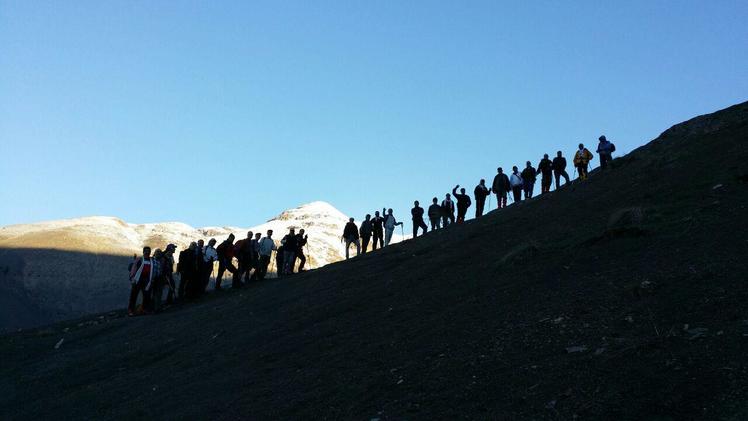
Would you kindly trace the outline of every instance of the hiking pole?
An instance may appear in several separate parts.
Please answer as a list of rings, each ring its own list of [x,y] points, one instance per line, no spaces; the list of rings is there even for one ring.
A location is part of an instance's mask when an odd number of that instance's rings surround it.
[[[399,225],[401,226],[401,236],[404,241],[404,226],[403,224]]]
[[[309,246],[308,241],[305,245],[307,251],[307,255],[306,256],[309,263],[309,267],[311,271],[313,269],[311,261],[311,257],[309,251]]]

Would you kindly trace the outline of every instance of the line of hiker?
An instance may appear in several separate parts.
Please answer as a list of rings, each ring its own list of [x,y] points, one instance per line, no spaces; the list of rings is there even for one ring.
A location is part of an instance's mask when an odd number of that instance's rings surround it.
[[[562,177],[565,185],[570,182],[566,159],[559,150],[552,161],[546,153],[535,168],[529,160],[521,171],[515,165],[510,176],[504,173],[503,168],[499,167],[490,188],[486,186],[486,181],[482,178],[473,191],[475,202],[475,217],[479,218],[484,214],[486,201],[492,194],[496,195],[497,209],[505,208],[509,197],[515,203],[532,198],[538,176],[541,181],[541,194],[550,192],[555,177],[555,189],[561,188]],[[423,215],[428,217],[432,231],[464,222],[468,211],[473,203],[465,188],[456,185],[440,203],[438,198],[434,197],[427,211],[422,208],[419,201],[415,201],[411,213],[413,231],[412,236],[416,238],[420,230],[424,235],[429,229]],[[377,249],[378,242],[382,247],[389,245],[395,226],[403,224],[395,219],[392,209],[383,210],[384,218],[376,211],[373,220],[368,213],[360,227],[356,226],[354,218],[349,218],[340,241],[345,243],[346,260],[350,257],[350,246],[355,245],[357,256],[367,252],[370,239],[374,236],[373,250]],[[579,144],[573,160],[574,167],[579,179],[583,180],[587,178],[589,163],[595,157],[583,144]],[[600,135],[597,152],[600,156],[601,168],[606,168],[616,147],[604,137]],[[381,241],[384,226],[385,240]]]
[[[308,237],[302,228],[298,234],[292,228],[277,247],[272,237],[274,230],[268,230],[265,237],[258,233],[248,232],[246,238],[236,241],[233,233],[216,247],[217,240],[211,238],[206,245],[202,239],[191,243],[187,249],[180,251],[176,271],[179,275],[178,287],[174,277],[174,253],[177,248],[175,244],[168,244],[164,250],[156,249],[151,256],[151,247],[144,247],[142,257],[133,256],[133,260],[128,266],[131,290],[128,306],[128,315],[157,313],[164,309],[162,305],[164,291],[167,295],[165,304],[170,305],[183,300],[194,300],[205,294],[215,267],[218,263],[214,290],[221,291],[224,275],[229,271],[232,281],[232,288],[241,288],[251,281],[261,281],[266,277],[271,260],[272,252],[276,250],[277,276],[292,274],[299,260],[298,272],[304,271],[306,260],[304,250]],[[142,304],[140,308],[136,307],[137,301],[142,294]]]

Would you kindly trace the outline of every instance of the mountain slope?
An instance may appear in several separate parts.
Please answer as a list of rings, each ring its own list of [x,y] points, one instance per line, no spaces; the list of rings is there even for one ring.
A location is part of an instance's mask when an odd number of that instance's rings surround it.
[[[162,249],[169,243],[175,243],[181,250],[197,239],[215,238],[220,242],[233,232],[238,239],[244,238],[249,230],[264,234],[269,229],[274,229],[276,241],[280,240],[290,227],[305,228],[309,238],[307,250],[309,267],[315,268],[344,259],[344,251],[339,239],[348,217],[326,202],[313,202],[284,212],[264,224],[250,228],[224,227],[194,228],[182,223],[130,224],[114,217],[91,217],[0,227],[0,301],[0,331],[40,325],[96,312],[108,311],[120,307],[130,292],[125,271],[133,253],[140,253],[144,245]]]
[[[11,418],[143,418],[155,413],[170,418],[231,419],[327,418],[436,419],[744,419],[748,417],[748,341],[747,241],[748,169],[748,102],[674,126],[649,144],[614,162],[612,171],[593,173],[591,179],[464,224],[293,278],[271,281],[155,317],[128,319],[113,315],[0,337],[0,409]]]

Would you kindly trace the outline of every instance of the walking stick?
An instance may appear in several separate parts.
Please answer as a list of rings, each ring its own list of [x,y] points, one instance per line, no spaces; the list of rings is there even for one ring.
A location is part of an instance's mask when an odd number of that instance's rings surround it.
[[[403,240],[404,238],[404,229],[403,224],[399,225],[401,226],[401,236]]]
[[[311,256],[309,252],[309,247],[308,242],[305,244],[307,252],[306,258],[307,256],[307,260],[309,263],[309,267],[311,271],[313,268],[311,260]]]

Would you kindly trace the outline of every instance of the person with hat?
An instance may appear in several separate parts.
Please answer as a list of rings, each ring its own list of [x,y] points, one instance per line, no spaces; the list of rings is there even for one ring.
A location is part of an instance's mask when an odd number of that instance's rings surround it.
[[[600,165],[601,169],[605,169],[610,161],[612,160],[612,154],[615,150],[615,145],[606,139],[606,136],[603,135],[599,137],[599,143],[597,148],[597,152],[600,157]]]

